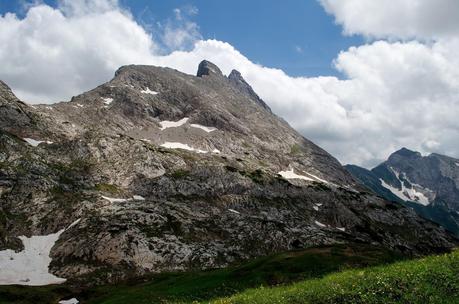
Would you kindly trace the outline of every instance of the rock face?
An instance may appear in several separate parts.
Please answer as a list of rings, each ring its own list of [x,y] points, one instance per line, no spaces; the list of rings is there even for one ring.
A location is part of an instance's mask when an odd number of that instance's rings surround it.
[[[50,105],[27,106],[16,99],[9,89],[2,89],[0,100],[6,103],[5,115],[0,116],[0,248],[22,249],[17,237],[49,234],[60,230],[77,220],[82,219],[63,233],[51,251],[51,271],[59,277],[97,282],[112,281],[149,272],[171,271],[223,267],[237,261],[287,250],[341,242],[362,242],[378,244],[413,255],[446,250],[456,244],[456,240],[436,225],[419,217],[412,210],[384,200],[365,190],[332,156],[300,135],[284,121],[273,114],[237,71],[226,78],[213,63],[205,61],[199,65],[198,77],[184,74],[171,69],[148,66],[126,66],[119,69],[112,80],[67,102]]]
[[[370,171],[356,166],[346,166],[349,172],[359,181],[381,196],[389,200],[400,202],[416,210],[420,215],[438,223],[459,236],[459,160],[446,156],[434,154],[424,157],[419,153],[404,148],[390,155],[388,160]]]

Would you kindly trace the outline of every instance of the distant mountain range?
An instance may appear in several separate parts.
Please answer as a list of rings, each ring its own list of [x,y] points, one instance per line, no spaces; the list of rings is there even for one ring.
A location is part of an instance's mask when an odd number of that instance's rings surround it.
[[[448,230],[459,236],[459,159],[454,158],[434,153],[424,157],[418,152],[403,148],[391,155],[385,162],[370,170],[354,165],[345,166],[348,171],[359,181],[380,196],[389,200],[398,202],[415,209],[417,213],[426,218],[438,223]]]

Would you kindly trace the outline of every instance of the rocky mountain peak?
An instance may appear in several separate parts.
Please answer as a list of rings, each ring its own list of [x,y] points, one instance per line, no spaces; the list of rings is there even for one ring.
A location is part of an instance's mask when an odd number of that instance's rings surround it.
[[[218,66],[209,61],[205,60],[204,60],[198,65],[197,77],[210,76],[214,75],[219,76],[223,76],[223,74],[219,68],[218,67]]]
[[[14,102],[19,102],[18,98],[15,96],[11,89],[7,84],[0,80],[0,103],[9,102],[16,101]]]
[[[404,147],[399,150],[395,152],[390,155],[389,159],[397,157],[408,158],[418,158],[422,157],[421,153],[407,149],[407,148]]]
[[[238,89],[243,93],[247,95],[253,99],[260,105],[267,110],[271,112],[271,110],[267,104],[260,98],[249,84],[244,79],[239,71],[233,69],[229,75],[228,78],[231,84]]]

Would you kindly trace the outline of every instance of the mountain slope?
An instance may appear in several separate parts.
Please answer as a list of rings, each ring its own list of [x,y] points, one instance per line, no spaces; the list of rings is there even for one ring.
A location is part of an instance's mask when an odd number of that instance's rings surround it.
[[[414,209],[422,216],[438,223],[459,236],[459,160],[438,154],[433,154],[424,157],[419,153],[404,148],[395,152],[383,163],[371,170],[349,165],[345,168],[358,180],[379,195],[389,200],[400,202]]]
[[[412,211],[367,193],[333,157],[299,134],[273,113],[236,71],[226,78],[213,63],[205,61],[200,64],[196,77],[170,69],[147,66],[126,66],[119,69],[112,80],[67,102],[50,105],[27,106],[14,98],[13,103],[34,120],[22,124],[22,118],[0,116],[0,220],[0,249],[23,249],[19,236],[47,235],[62,231],[56,243],[50,247],[50,271],[57,276],[90,284],[121,279],[150,272],[174,271],[223,267],[235,262],[286,250],[346,242],[373,243],[410,255],[447,250],[456,244],[456,240],[432,223],[421,219]],[[13,278],[15,282],[31,282],[26,278]],[[8,89],[5,99],[11,100]],[[7,258],[3,263],[15,263]]]

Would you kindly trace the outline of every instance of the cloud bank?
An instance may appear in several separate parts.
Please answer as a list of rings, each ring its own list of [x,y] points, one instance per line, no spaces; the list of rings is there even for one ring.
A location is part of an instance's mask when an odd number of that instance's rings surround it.
[[[337,23],[343,25],[345,34],[361,34],[373,38],[397,38],[411,39],[413,38],[428,39],[444,38],[459,35],[459,20],[458,16],[459,8],[459,1],[455,0],[408,0],[386,1],[350,0],[318,0],[327,12],[335,16]]]
[[[281,70],[265,67],[254,63],[227,43],[215,40],[202,40],[197,26],[184,17],[182,10],[175,11],[175,20],[185,19],[185,23],[165,26],[171,31],[164,31],[163,39],[169,37],[167,48],[176,49],[166,56],[159,43],[124,9],[115,0],[60,1],[57,9],[42,4],[31,7],[23,19],[9,13],[0,17],[0,65],[0,78],[10,84],[19,97],[30,102],[49,102],[65,100],[110,79],[120,65],[136,63],[168,66],[194,75],[200,60],[207,59],[215,63],[226,73],[237,68],[271,108],[305,136],[335,155],[341,162],[373,166],[397,149],[404,146],[426,153],[434,151],[459,157],[459,124],[457,120],[459,113],[459,61],[455,52],[459,47],[459,41],[451,31],[433,22],[429,31],[419,26],[415,18],[397,33],[395,29],[381,33],[378,27],[372,28],[363,17],[360,26],[368,32],[359,31],[358,22],[351,16],[356,12],[349,8],[362,9],[370,16],[377,13],[382,15],[376,19],[382,24],[390,21],[391,11],[384,11],[377,5],[363,5],[371,1],[343,0],[321,0],[327,12],[334,14],[347,33],[357,33],[375,37],[389,36],[403,38],[410,36],[420,36],[430,38],[429,44],[417,41],[398,42],[393,40],[379,41],[345,50],[338,54],[334,64],[347,78],[342,80],[335,77],[291,77]]]

